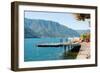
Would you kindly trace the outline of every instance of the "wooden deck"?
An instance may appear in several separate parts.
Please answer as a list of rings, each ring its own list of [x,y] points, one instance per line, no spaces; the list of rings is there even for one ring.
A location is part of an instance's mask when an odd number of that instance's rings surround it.
[[[70,50],[75,46],[77,46],[81,44],[77,42],[76,43],[68,42],[64,42],[62,43],[49,43],[39,44],[36,46],[41,47],[64,47],[64,52],[67,50],[65,49]]]
[[[63,43],[50,43],[38,44],[38,47],[56,47],[67,46],[71,46],[69,45],[74,46],[79,45],[81,44],[77,42],[77,43],[65,42]]]
[[[75,47],[79,46],[80,45],[81,45],[80,49],[76,58],[79,59],[86,59],[90,58],[90,45],[85,42],[80,43],[76,42],[76,43],[68,42],[66,42],[62,43],[49,43],[39,44],[36,46],[41,47],[63,47],[65,53],[67,48],[67,52],[68,51],[72,49],[73,51],[72,47],[73,48],[75,48],[74,51],[75,50],[77,50]]]

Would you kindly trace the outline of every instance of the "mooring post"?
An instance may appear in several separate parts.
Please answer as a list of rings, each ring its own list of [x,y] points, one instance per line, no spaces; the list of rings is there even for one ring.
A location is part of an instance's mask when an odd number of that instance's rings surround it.
[[[71,43],[70,45],[70,51],[71,49]]]
[[[68,52],[70,49],[70,45],[68,45]]]
[[[66,45],[64,45],[64,52],[66,52]]]

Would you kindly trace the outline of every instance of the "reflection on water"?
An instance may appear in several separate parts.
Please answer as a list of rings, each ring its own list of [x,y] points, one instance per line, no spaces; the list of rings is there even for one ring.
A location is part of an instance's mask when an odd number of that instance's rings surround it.
[[[64,51],[63,47],[37,47],[37,44],[50,43],[55,43],[69,41],[67,39],[63,38],[64,39],[58,38],[25,38],[24,41],[24,61],[35,61],[50,60],[59,60],[64,59],[62,56],[62,55],[64,52]]]

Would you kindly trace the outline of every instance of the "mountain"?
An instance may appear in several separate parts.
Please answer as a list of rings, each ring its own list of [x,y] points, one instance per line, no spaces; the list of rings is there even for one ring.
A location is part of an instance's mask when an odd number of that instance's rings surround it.
[[[79,34],[74,30],[72,30],[72,29],[58,23],[53,21],[38,19],[29,19],[25,18],[24,21],[24,37],[27,38],[32,38],[47,37],[79,37]]]
[[[75,30],[80,34],[90,33],[90,30],[88,29],[86,30]]]

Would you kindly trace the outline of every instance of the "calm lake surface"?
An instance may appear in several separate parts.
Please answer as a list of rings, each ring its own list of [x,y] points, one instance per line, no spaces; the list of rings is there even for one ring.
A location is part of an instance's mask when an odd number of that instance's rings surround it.
[[[64,58],[62,56],[64,52],[64,48],[62,47],[38,47],[37,44],[50,43],[57,43],[61,42],[61,38],[25,38],[24,41],[24,61],[37,61],[52,60],[60,60]],[[65,39],[64,39],[62,40],[67,40]]]

